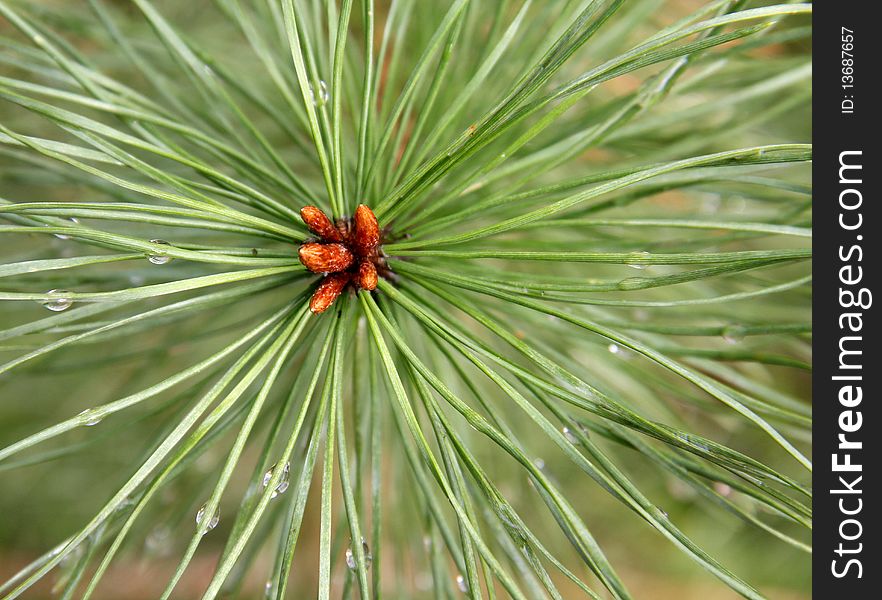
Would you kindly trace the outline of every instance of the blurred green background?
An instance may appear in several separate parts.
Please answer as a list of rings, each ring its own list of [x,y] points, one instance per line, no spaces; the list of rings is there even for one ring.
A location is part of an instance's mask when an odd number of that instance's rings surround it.
[[[96,427],[78,428],[34,452],[0,464],[0,582],[82,526],[130,474],[157,434],[180,411],[179,396],[166,392],[148,404],[108,419]],[[240,335],[240,328],[275,305],[264,295],[246,303],[165,326],[120,334],[110,342],[83,345],[0,377],[0,448],[89,407],[112,400],[166,377]],[[621,463],[650,498],[658,499],[673,520],[702,547],[775,600],[810,598],[810,558],[699,499],[691,489],[636,457],[623,453]],[[637,598],[656,600],[725,600],[737,596],[688,562],[660,536],[650,534],[647,526],[550,449],[541,456],[555,479],[565,483],[569,495]],[[157,598],[173,571],[187,538],[195,511],[205,496],[205,474],[215,472],[223,462],[231,433],[209,448],[162,493],[135,539],[111,568],[96,598]],[[394,512],[403,518],[385,525],[394,557],[384,560],[390,597],[419,596],[431,582],[427,573],[410,558],[423,551],[421,539],[406,535],[411,518],[419,520],[419,509],[405,489],[394,495]],[[620,208],[613,216],[692,215],[709,204],[719,205],[719,218],[762,219],[764,207],[729,191],[719,193],[660,193],[635,208]],[[192,37],[237,68],[247,68],[213,2],[165,0],[154,4]],[[92,17],[81,0],[39,0],[30,7],[65,34],[71,44],[116,71],[118,62],[76,31]],[[21,163],[0,153],[0,198],[63,200],[81,198],[88,188],[60,183],[50,172],[43,187],[21,174]],[[530,514],[535,501],[523,474],[489,447],[475,451],[511,499],[539,529],[555,527],[548,514]],[[802,104],[768,122],[737,132],[731,146],[810,138],[810,105]],[[79,250],[71,241],[47,236],[0,234],[1,262],[77,255]],[[308,506],[291,587],[296,598],[312,595],[318,561],[318,504]],[[232,519],[222,519],[216,533],[208,536],[174,597],[197,598],[210,577]],[[167,275],[143,261],[86,267],[77,277],[99,286],[127,280],[132,286],[161,281]],[[810,398],[809,373],[770,365],[738,365],[739,371],[797,398]],[[741,428],[727,432],[703,423],[719,442],[733,444],[773,467],[788,463],[764,436]],[[706,4],[695,0],[671,0],[648,12],[645,31],[655,31]],[[0,330],[45,317],[45,309],[33,302],[0,304]],[[810,39],[762,47],[748,55],[755,60],[798,59],[810,53]],[[597,376],[609,387],[638,395],[639,370],[652,368],[634,358],[631,377],[598,368]],[[0,342],[0,360],[8,360],[57,337],[57,330],[24,342]],[[39,128],[39,120],[0,101],[0,120],[23,130]],[[246,491],[248,470],[233,479],[221,513],[232,514],[237,499]],[[64,580],[64,567],[24,595],[31,598],[53,598],[53,584]],[[636,86],[643,77],[624,76],[604,85],[604,93],[613,96]],[[617,149],[599,149],[579,158],[590,165],[615,164]],[[264,582],[258,575],[247,577],[236,597],[261,598]],[[0,76],[16,76],[12,47],[0,46]],[[130,15],[132,32],[145,27],[128,1],[116,0],[116,15]],[[128,231],[146,237],[171,237],[170,230],[132,224]],[[610,360],[605,345],[583,350],[584,361]],[[22,40],[9,23],[0,18],[0,35]],[[176,278],[197,274],[198,269],[176,264]],[[63,20],[54,8],[82,3],[83,12],[65,11]],[[807,167],[792,167],[792,180],[806,180]],[[810,295],[804,294],[798,312],[810,315]],[[244,462],[257,462],[259,448],[248,448]],[[771,305],[758,309],[793,313],[793,307]],[[738,308],[749,318],[759,307],[744,304]],[[393,493],[402,484],[391,476],[385,483]],[[66,274],[58,273],[56,287],[65,288]],[[270,555],[261,552],[255,563],[267,564]],[[701,429],[703,417],[696,413],[692,421]],[[652,151],[665,140],[646,142]],[[681,107],[701,101],[684,97]],[[561,590],[576,594],[562,579]],[[522,435],[539,437],[524,426]],[[765,350],[791,347],[785,342]]]

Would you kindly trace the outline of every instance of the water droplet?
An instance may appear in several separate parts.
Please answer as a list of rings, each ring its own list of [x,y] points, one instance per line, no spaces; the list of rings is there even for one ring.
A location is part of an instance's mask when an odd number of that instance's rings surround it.
[[[314,87],[310,84],[310,92],[312,99],[313,105],[318,108],[322,107],[329,101],[330,95],[325,81],[320,79],[318,89],[318,95],[316,95]]]
[[[262,481],[262,486],[267,487],[275,470],[276,464],[274,464],[265,472]]]
[[[53,235],[55,236],[55,237],[62,240],[66,240],[70,239],[70,236],[65,234],[57,233]],[[71,217],[67,219],[67,220],[75,224],[79,224],[79,220],[74,217]]]
[[[630,360],[635,356],[628,348],[615,343],[608,344],[607,350],[611,353],[623,360]]]
[[[283,493],[289,488],[290,467],[290,463],[286,462],[279,482],[274,489],[271,497],[274,498]],[[277,462],[265,472],[263,477],[262,484],[264,488],[268,486],[274,474],[274,471],[277,466]]]
[[[746,334],[746,330],[745,327],[738,325],[731,325],[724,328],[722,332],[722,336],[725,341],[730,344],[736,344],[743,340]]]
[[[579,444],[579,440],[573,433],[570,428],[566,426],[562,428],[562,432],[565,437],[570,443],[575,445]]]
[[[273,585],[273,581],[269,580],[265,582],[264,589],[264,598],[268,598],[272,597]]]
[[[153,264],[158,265],[163,265],[172,261],[172,257],[168,256],[162,252],[158,251],[148,255],[148,261]],[[171,246],[170,242],[160,239],[151,239],[149,243],[160,245]]]
[[[544,470],[545,466],[545,462],[542,458],[538,458],[534,460],[534,464],[539,471]]]
[[[469,587],[467,582],[465,578],[461,573],[456,576],[456,583],[459,590],[464,593],[469,593]]]
[[[213,515],[206,524],[204,533],[213,530],[219,522],[219,507],[217,507]],[[201,506],[197,513],[195,518],[197,526],[201,525],[206,515],[207,503]]]
[[[79,413],[77,416],[81,418],[82,425],[88,426],[92,426],[96,425],[102,421],[104,417],[103,412],[95,409],[86,409]]]
[[[631,253],[626,263],[630,267],[636,269],[641,270],[646,268],[646,264],[643,262],[651,256],[649,252],[645,251],[636,251]]]
[[[73,304],[73,300],[69,297],[70,291],[61,289],[53,289],[46,293],[49,298],[40,301],[43,306],[49,310],[55,312],[60,312],[68,309]]]
[[[351,546],[346,549],[345,555],[346,563],[349,569],[353,571],[357,569],[357,557]],[[372,560],[372,555],[368,545],[362,537],[361,543],[365,561],[365,569],[370,567]]]

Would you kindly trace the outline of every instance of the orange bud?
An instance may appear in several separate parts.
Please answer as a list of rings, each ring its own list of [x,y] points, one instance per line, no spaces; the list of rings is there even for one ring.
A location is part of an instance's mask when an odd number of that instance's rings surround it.
[[[370,260],[363,260],[359,265],[357,276],[357,283],[360,288],[371,291],[377,287],[378,279],[378,275],[375,265]]]
[[[320,284],[314,293],[310,301],[310,310],[315,314],[320,314],[330,307],[340,295],[352,276],[350,273],[336,273],[324,277]]]
[[[326,242],[341,242],[342,240],[340,233],[331,221],[323,211],[313,206],[306,206],[301,209],[300,214],[304,222],[311,231],[319,236]]]
[[[318,273],[332,273],[342,271],[351,266],[354,261],[353,255],[344,244],[329,244],[307,243],[300,246],[299,253],[300,260],[310,271]]]
[[[378,222],[372,210],[364,204],[360,204],[357,208],[354,217],[354,228],[353,243],[355,251],[361,256],[367,256],[374,252],[378,245],[380,240],[380,232]]]

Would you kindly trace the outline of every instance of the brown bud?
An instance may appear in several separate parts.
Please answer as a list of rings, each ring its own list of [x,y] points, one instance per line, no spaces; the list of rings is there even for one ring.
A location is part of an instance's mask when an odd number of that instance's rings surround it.
[[[354,228],[353,243],[355,251],[361,256],[367,256],[374,252],[378,245],[380,240],[380,232],[378,222],[372,210],[364,204],[360,204],[357,208],[354,217]]]
[[[315,314],[320,314],[330,307],[343,291],[351,277],[351,273],[336,273],[324,277],[320,284],[314,293],[310,301],[310,310]]]
[[[372,291],[377,287],[378,279],[377,271],[375,265],[370,260],[362,260],[359,265],[356,282],[361,289]]]
[[[300,260],[310,271],[318,273],[332,273],[342,271],[351,266],[354,260],[353,255],[344,244],[329,244],[307,243],[300,246],[299,253]]]
[[[336,221],[336,228],[341,238],[345,243],[349,243],[351,237],[352,231],[352,218],[341,218]]]
[[[300,214],[304,222],[311,231],[319,236],[326,242],[341,242],[343,240],[339,232],[332,222],[323,211],[313,206],[306,206],[301,209]]]

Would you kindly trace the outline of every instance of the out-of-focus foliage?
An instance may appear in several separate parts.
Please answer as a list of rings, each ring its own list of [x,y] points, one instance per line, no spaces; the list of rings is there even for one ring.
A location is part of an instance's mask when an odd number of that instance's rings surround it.
[[[810,5],[726,1],[316,0],[0,0],[0,553],[0,596],[83,598],[229,597],[494,598],[804,598],[809,591],[811,290]],[[311,235],[299,220],[299,208],[315,204],[336,217],[349,216],[360,202],[372,206],[386,232],[383,249],[394,275],[373,293],[348,291],[322,316],[306,308],[318,280],[297,261],[297,247]]]

